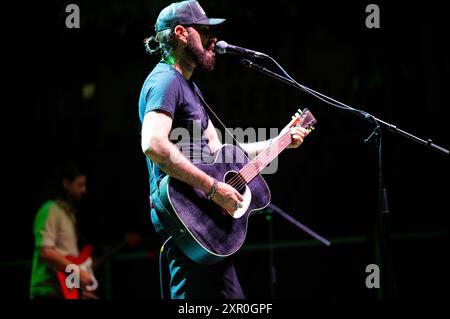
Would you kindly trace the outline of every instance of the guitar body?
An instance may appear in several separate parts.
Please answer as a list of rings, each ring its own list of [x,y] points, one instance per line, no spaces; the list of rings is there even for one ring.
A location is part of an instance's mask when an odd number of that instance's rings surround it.
[[[237,210],[232,216],[223,211],[221,207],[208,199],[205,193],[169,176],[165,176],[160,183],[160,192],[159,197],[152,198],[159,218],[169,235],[173,235],[173,241],[190,259],[201,264],[213,264],[235,253],[242,245],[246,236],[249,216],[254,212],[265,208],[270,202],[270,191],[262,176],[258,175],[247,184],[241,183],[235,188],[244,196],[243,207]],[[225,144],[216,153],[212,163],[194,165],[219,181],[228,182],[250,161],[243,151],[232,145]]]
[[[247,233],[248,219],[251,214],[266,207],[270,202],[270,191],[265,181],[259,173],[282,151],[292,143],[290,128],[300,126],[311,132],[317,120],[306,107],[303,111],[299,109],[290,122],[281,132],[274,143],[270,143],[266,149],[250,161],[241,149],[225,144],[217,151],[214,157],[206,159],[207,164],[193,164],[211,176],[234,187],[243,197],[242,207],[231,214],[224,212],[221,207],[208,199],[205,193],[167,175],[161,181],[159,187],[159,195],[155,191],[151,197],[157,215],[167,234],[172,237],[172,241],[192,260],[201,264],[213,264],[237,252],[244,242]]]
[[[93,282],[92,286],[86,287],[87,291],[92,291],[96,290],[98,286],[98,282],[95,278],[91,269],[92,265],[92,259],[93,245],[85,245],[81,251],[79,257],[73,256],[64,256],[74,264],[79,266],[82,269],[90,272]],[[65,299],[80,299],[81,292],[79,288],[71,288],[67,287],[66,280],[68,276],[65,272],[57,271],[57,278],[63,295]]]

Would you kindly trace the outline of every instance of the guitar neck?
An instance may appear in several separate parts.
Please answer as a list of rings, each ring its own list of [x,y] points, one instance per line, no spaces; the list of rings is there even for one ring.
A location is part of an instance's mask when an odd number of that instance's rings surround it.
[[[290,145],[292,141],[292,137],[289,130],[288,130],[279,138],[267,149],[261,153],[239,171],[240,175],[244,178],[245,182],[248,183],[262,171],[265,167],[271,163],[273,159],[277,157],[280,153]]]
[[[127,242],[125,241],[122,242],[113,247],[109,250],[101,257],[97,259],[96,260],[93,264],[92,267],[93,270],[95,270],[104,264],[104,262],[108,260],[116,254],[122,249],[127,246]]]

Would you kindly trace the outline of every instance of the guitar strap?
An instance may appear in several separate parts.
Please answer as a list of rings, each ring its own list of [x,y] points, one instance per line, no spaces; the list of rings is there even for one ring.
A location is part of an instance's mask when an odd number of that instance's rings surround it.
[[[238,147],[246,154],[247,154],[240,144],[229,130],[215,113],[204,99],[200,91],[195,83],[193,83],[194,87],[194,90],[196,94],[199,98],[202,103],[209,111],[222,126],[224,128],[225,132],[229,134],[235,142]]]

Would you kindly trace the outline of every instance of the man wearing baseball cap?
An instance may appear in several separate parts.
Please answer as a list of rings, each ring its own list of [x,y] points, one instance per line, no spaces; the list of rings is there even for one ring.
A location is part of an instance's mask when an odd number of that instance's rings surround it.
[[[172,28],[178,25],[217,25],[223,23],[225,19],[212,18],[208,18],[204,10],[197,1],[182,1],[184,2],[173,3],[161,11],[160,15],[158,16],[157,21],[155,27],[155,31],[157,32]]]
[[[203,95],[190,78],[197,67],[207,72],[213,70],[215,62],[215,44],[217,40],[213,32],[215,27],[223,23],[225,19],[209,18],[198,2],[191,0],[171,4],[162,10],[156,20],[155,29],[156,34],[144,41],[147,52],[160,56],[161,60],[154,68],[144,82],[139,99],[139,115],[142,123],[141,146],[146,157],[150,180],[150,197],[158,196],[158,186],[164,176],[169,175],[201,191],[224,210],[231,214],[242,205],[243,197],[237,190],[228,184],[218,181],[192,164],[202,160],[204,154],[211,155],[220,149],[222,145],[203,105]],[[171,242],[168,232],[161,223],[158,214],[165,213],[156,211],[152,204],[151,215],[152,223],[164,241],[168,238],[166,256],[168,261],[170,276],[170,297],[175,299],[184,298],[218,298],[243,299],[244,295],[231,260],[227,258],[215,264],[207,266],[198,264],[186,257],[177,246]],[[271,146],[269,140],[256,143],[240,144],[251,158]],[[171,131],[180,128],[188,132],[189,139],[180,141],[171,139]],[[302,129],[293,136],[292,148],[298,147],[307,133]],[[177,146],[182,146],[182,153]]]
[[[150,193],[154,192],[162,178],[168,174],[208,193],[214,185],[214,179],[191,164],[199,152],[212,152],[220,147],[215,131],[195,91],[202,94],[190,79],[196,67],[209,72],[214,68],[215,60],[214,46],[217,40],[211,32],[211,27],[221,24],[226,19],[208,18],[198,2],[190,0],[171,4],[162,10],[157,18],[155,25],[156,35],[145,41],[147,52],[161,56],[161,60],[155,67],[144,82],[139,101],[139,113],[142,124],[142,148],[147,157],[147,164],[150,174]],[[233,264],[227,259],[216,264],[208,266],[199,265],[189,259],[174,245],[168,243],[166,255],[168,261],[170,276],[170,295],[171,299],[214,298],[244,298]],[[201,139],[192,141],[193,154],[182,154],[169,138],[171,130],[177,127],[186,128],[192,137],[194,129],[202,133]],[[214,201],[226,209],[235,211],[235,203],[242,201],[242,196],[232,187],[224,183],[218,183]],[[165,239],[167,235],[157,216],[157,212],[152,208],[151,215],[156,231]],[[170,154],[177,154],[180,161],[170,161]]]

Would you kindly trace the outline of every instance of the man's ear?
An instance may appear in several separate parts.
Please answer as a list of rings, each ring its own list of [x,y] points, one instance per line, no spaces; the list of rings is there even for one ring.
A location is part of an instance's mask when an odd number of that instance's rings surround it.
[[[66,178],[64,178],[62,182],[62,185],[65,190],[69,189],[70,185],[70,181]]]
[[[187,30],[184,26],[178,25],[174,28],[175,36],[182,45],[183,47],[187,45],[187,39],[189,34]]]

